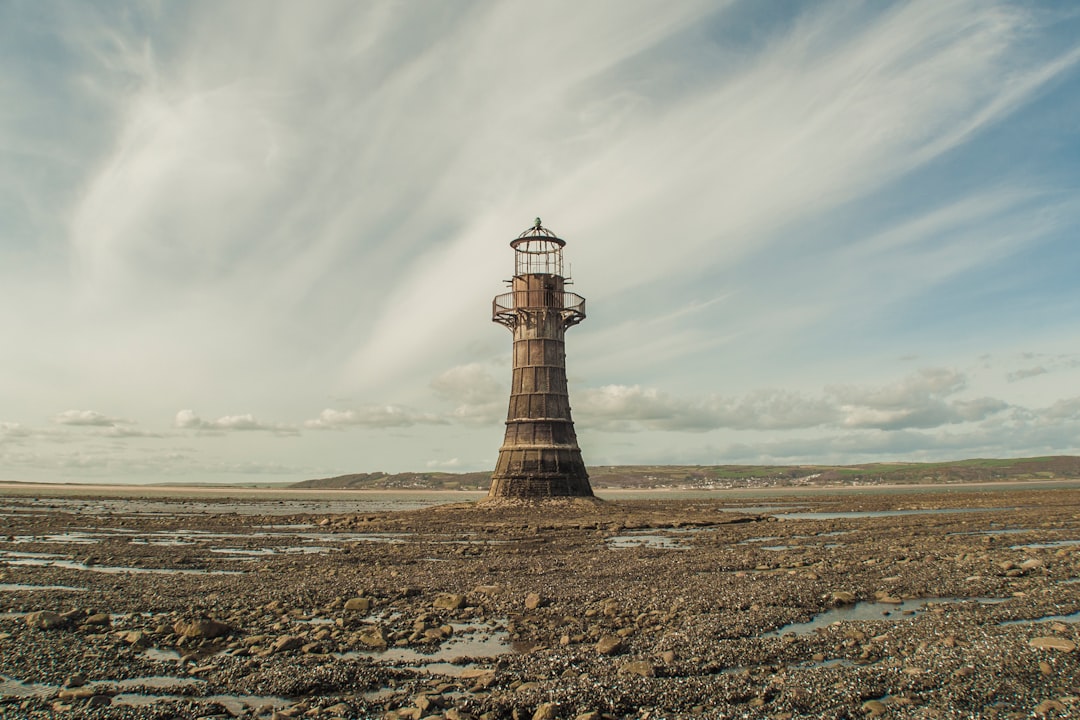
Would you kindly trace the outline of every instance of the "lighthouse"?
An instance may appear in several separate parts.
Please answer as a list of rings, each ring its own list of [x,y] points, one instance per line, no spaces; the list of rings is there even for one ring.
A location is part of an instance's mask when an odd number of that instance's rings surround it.
[[[538,217],[534,225],[509,243],[515,254],[515,269],[509,292],[496,296],[493,301],[492,320],[508,328],[513,333],[513,371],[505,434],[487,498],[589,497],[593,495],[572,420],[565,368],[565,331],[585,319],[585,298],[564,288],[572,282],[563,272],[563,249],[566,243],[542,225]]]

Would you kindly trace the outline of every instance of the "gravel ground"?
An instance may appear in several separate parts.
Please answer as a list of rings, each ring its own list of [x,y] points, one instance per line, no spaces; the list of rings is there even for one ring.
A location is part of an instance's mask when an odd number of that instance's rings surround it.
[[[0,718],[534,718],[991,718],[1080,717],[1080,489],[905,494],[881,492],[805,498],[768,511],[717,492],[717,499],[440,505],[419,510],[346,515],[282,514],[279,499],[272,511],[235,513],[222,501],[219,512],[128,514],[115,504],[97,513],[88,504],[0,496]]]

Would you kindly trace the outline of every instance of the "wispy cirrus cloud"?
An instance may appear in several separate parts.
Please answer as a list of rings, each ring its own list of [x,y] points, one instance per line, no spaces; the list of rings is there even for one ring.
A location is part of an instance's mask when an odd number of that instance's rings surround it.
[[[1025,368],[1010,372],[1007,375],[1009,382],[1014,382],[1046,374],[1049,372],[1046,368],[1040,365],[1040,366]]]
[[[25,458],[80,447],[69,467],[92,462],[94,443],[166,454],[185,442],[218,460],[177,464],[195,474],[271,456],[284,467],[364,463],[403,469],[415,458],[493,458],[507,395],[506,332],[488,322],[489,301],[513,266],[507,242],[538,214],[568,240],[567,261],[589,303],[589,318],[567,344],[575,417],[610,455],[634,431],[645,461],[697,443],[821,441],[829,453],[920,453],[940,437],[939,451],[987,448],[973,429],[1016,426],[1011,447],[1080,449],[1065,431],[1073,412],[1058,388],[1075,384],[1080,295],[1069,269],[1079,264],[1076,135],[1068,120],[1080,113],[1080,16],[1057,3],[968,0],[854,4],[840,0],[774,7],[750,0],[690,0],[663,7],[651,0],[417,6],[395,2],[238,0],[228,3],[0,3],[0,278],[9,301],[1,307],[0,395],[10,427],[0,440]],[[76,398],[115,398],[116,414],[77,409],[50,415]],[[409,428],[409,433],[306,433],[293,444],[273,437],[307,430]],[[981,376],[967,364],[990,349],[1011,359]],[[895,358],[912,354],[950,370],[910,374]],[[179,407],[243,408],[246,412],[205,418]],[[544,40],[545,53],[521,53],[522,30]],[[311,398],[363,397],[363,404],[335,400],[319,415]]]

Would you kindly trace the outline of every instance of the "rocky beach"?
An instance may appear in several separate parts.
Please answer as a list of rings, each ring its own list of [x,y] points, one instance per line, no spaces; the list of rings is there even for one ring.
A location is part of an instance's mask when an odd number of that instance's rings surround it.
[[[1010,718],[1080,717],[1080,491],[1074,484],[1026,488],[1015,485],[790,494],[656,493],[649,497],[485,505],[445,492],[446,504],[411,503],[390,510],[326,492],[324,502],[247,494],[241,504],[223,492],[206,498],[124,495],[106,499],[23,491],[0,493],[0,718],[526,718]]]

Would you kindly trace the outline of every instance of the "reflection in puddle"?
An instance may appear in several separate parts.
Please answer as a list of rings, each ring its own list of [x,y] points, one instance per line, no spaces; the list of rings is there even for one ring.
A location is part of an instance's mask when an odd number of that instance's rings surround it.
[[[451,662],[466,659],[493,658],[516,651],[515,645],[509,641],[508,633],[504,630],[492,630],[486,626],[474,624],[452,624],[454,634],[451,639],[427,651],[406,647],[392,647],[385,650],[364,650],[341,653],[335,653],[334,656],[343,659],[368,658],[379,661],[402,662],[416,665],[418,670],[428,667],[435,663],[447,663],[456,666],[460,664]]]
[[[1047,549],[1070,546],[1080,545],[1080,540],[1071,539],[1067,540],[1052,541],[1041,543],[1022,544],[1010,546],[1010,549],[1018,550],[1023,549]]]
[[[86,592],[87,588],[59,585],[36,585],[18,584],[0,583],[0,592],[9,591],[47,591],[51,590],[58,591]]]
[[[816,616],[807,622],[789,624],[767,634],[776,636],[792,633],[799,635],[809,634],[838,622],[847,621],[893,621],[912,618],[936,605],[973,603],[978,604],[996,604],[1006,600],[997,598],[973,598],[952,597],[948,598],[924,598],[905,600],[899,604],[887,604],[868,602],[859,602],[853,605],[835,607]]]
[[[336,551],[336,549],[324,546],[313,546],[296,546],[277,548],[210,548],[208,551],[228,556],[242,556],[238,559],[251,559],[282,554],[326,554]]]
[[[234,575],[241,574],[237,571],[198,569],[175,569],[108,566],[89,564],[72,560],[60,559],[56,556],[50,556],[28,557],[31,553],[23,553],[17,554],[4,552],[0,554],[0,561],[10,566],[58,567],[66,569],[81,570],[109,574],[156,574],[175,575],[186,574],[209,575]]]
[[[874,518],[919,515],[995,512],[1016,509],[1014,508],[935,508],[931,509],[918,509],[875,511],[863,511],[791,512],[775,513],[774,517],[783,520],[794,519],[825,520],[861,518]]]
[[[962,532],[951,532],[946,534],[950,536],[994,536],[999,535],[1022,534],[1033,532],[1031,528],[991,528],[986,530]]]
[[[25,683],[10,677],[0,675],[0,698],[7,697],[44,697],[52,694],[58,689],[54,686],[34,683]]]
[[[100,542],[101,538],[91,533],[73,531],[59,534],[49,534],[38,536],[26,535],[14,536],[14,540],[8,540],[17,544],[31,543],[66,544],[94,544]]]
[[[673,538],[661,535],[651,534],[629,534],[607,538],[606,543],[611,549],[642,547],[668,549],[688,549],[686,545]]]
[[[197,696],[171,695],[119,694],[113,697],[113,704],[134,707],[140,707],[166,701],[193,701],[201,703],[214,703],[222,706],[234,717],[248,716],[252,710],[266,710],[279,711],[296,704],[292,701],[284,698],[269,696],[228,695]]]
[[[284,698],[269,696],[225,695],[204,696],[168,694],[152,695],[137,693],[122,693],[112,696],[112,705],[143,707],[166,701],[181,701],[220,704],[233,716],[245,716],[253,709],[277,711],[292,706],[294,702]],[[90,682],[86,687],[107,694],[117,690],[131,689],[178,690],[204,687],[207,683],[202,679],[165,676],[154,676],[117,680],[102,680]],[[35,683],[27,683],[5,676],[0,676],[0,697],[41,698],[51,698],[61,690],[61,686]]]
[[[1065,615],[1060,615],[1046,616],[1034,619],[1021,619],[1004,621],[999,624],[1001,625],[1033,624],[1053,622],[1072,623],[1080,622],[1080,611]]]

